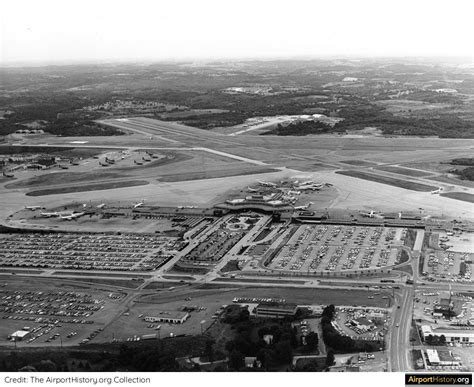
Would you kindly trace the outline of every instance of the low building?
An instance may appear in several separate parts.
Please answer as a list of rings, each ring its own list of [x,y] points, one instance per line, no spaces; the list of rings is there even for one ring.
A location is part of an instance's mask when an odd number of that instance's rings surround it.
[[[182,324],[190,317],[189,313],[185,312],[175,311],[161,311],[153,316],[144,316],[144,320],[151,323],[158,322],[178,324]]]
[[[295,316],[297,309],[297,305],[292,303],[276,303],[267,302],[263,303],[259,303],[255,309],[255,313],[257,317],[280,318],[288,317],[291,316]]]
[[[247,368],[261,368],[262,365],[260,361],[255,357],[245,357],[244,360],[246,369]]]
[[[367,318],[371,320],[376,323],[380,323],[385,321],[386,319],[386,315],[384,314],[385,313],[372,311],[368,313]]]
[[[22,341],[26,340],[31,336],[31,332],[24,330],[19,330],[15,332],[8,336],[8,339],[12,341]]]
[[[426,325],[422,325],[421,329],[424,341],[428,336],[439,337],[444,336],[447,343],[463,343],[467,344],[470,343],[474,343],[474,329],[456,329],[442,328],[433,330],[430,326]]]
[[[427,357],[430,364],[436,366],[455,366],[461,364],[453,355],[450,351],[439,351],[435,349],[427,349],[426,352]]]

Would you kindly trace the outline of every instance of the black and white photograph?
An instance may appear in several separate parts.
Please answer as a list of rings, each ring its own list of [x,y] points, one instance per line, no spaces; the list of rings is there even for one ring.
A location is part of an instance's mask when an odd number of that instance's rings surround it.
[[[172,385],[213,386],[271,383],[275,385],[321,383],[369,386],[449,383],[471,385],[474,360],[474,10],[471,1],[383,0],[214,1],[4,0],[0,14],[0,386],[133,386]]]

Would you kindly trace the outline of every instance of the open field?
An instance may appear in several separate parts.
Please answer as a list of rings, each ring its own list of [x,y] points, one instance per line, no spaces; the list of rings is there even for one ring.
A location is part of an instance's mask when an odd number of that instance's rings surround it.
[[[375,167],[375,169],[398,174],[415,177],[422,177],[427,176],[431,173],[424,171],[414,169],[410,169],[401,167],[393,166],[377,166],[379,167]]]
[[[376,182],[390,185],[410,190],[422,192],[428,192],[437,189],[437,187],[405,180],[398,179],[385,176],[377,175],[359,171],[352,171],[336,171],[336,173],[362,179]]]
[[[449,176],[443,175],[442,176],[428,177],[427,179],[438,182],[457,185],[461,187],[474,188],[474,181],[465,180],[461,180],[461,179],[455,177],[455,175],[449,174]]]
[[[149,184],[149,182],[144,180],[130,180],[128,181],[119,181],[104,183],[91,184],[87,184],[79,186],[72,186],[59,188],[55,188],[39,190],[35,190],[27,193],[26,196],[41,196],[82,192],[102,190],[108,190],[112,189],[132,187],[141,186]]]
[[[471,203],[474,203],[474,195],[469,193],[461,192],[449,192],[447,193],[441,193],[440,196],[451,198],[457,200],[463,201]]]
[[[104,278],[84,277],[80,278],[66,277],[59,277],[58,275],[57,279],[69,280],[73,279],[76,282],[81,282],[93,284],[103,285],[107,285],[130,289],[134,289],[143,284],[144,280],[142,279],[138,280],[138,281],[130,279],[118,279]]]
[[[363,166],[373,166],[378,164],[372,162],[361,160],[343,160],[339,162],[350,165]]]
[[[215,178],[248,175],[268,173],[273,172],[277,172],[277,169],[253,167],[255,168],[242,167],[242,168],[231,169],[221,170],[214,170],[198,172],[184,173],[179,173],[172,175],[167,175],[159,178],[158,180],[164,182],[171,182],[193,180],[211,179]]]
[[[59,183],[63,184],[70,183],[84,182],[98,180],[118,178],[123,178],[122,174],[110,172],[99,171],[97,172],[60,172],[44,174],[36,176],[6,185],[5,188],[11,189],[22,188],[27,188],[39,186],[47,186],[54,185]]]

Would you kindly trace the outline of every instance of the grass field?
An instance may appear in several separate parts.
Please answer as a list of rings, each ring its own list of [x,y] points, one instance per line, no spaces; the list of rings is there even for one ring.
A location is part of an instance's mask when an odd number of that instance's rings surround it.
[[[242,282],[254,284],[262,284],[262,285],[274,283],[276,284],[280,283],[281,284],[303,284],[308,281],[300,280],[288,280],[265,278],[264,279],[260,278],[218,278],[220,279],[216,279],[213,281],[229,282],[233,282],[235,283]]]
[[[130,181],[125,181],[102,183],[90,184],[78,186],[74,186],[58,188],[38,190],[33,191],[26,194],[28,196],[44,196],[49,195],[71,193],[113,189],[131,187],[141,186],[149,184],[149,182],[144,180],[128,180]]]
[[[349,171],[336,171],[337,174],[348,176],[371,181],[384,184],[415,191],[422,192],[428,192],[437,189],[437,187],[405,180],[398,179],[379,175],[376,175],[360,171],[347,170]]]
[[[25,188],[35,186],[45,186],[61,183],[59,184],[74,183],[88,181],[110,179],[124,177],[118,173],[98,171],[96,172],[66,172],[50,173],[33,177],[28,179],[6,185],[6,188]]]
[[[423,177],[429,175],[429,173],[424,171],[393,166],[378,166],[380,167],[375,167],[375,169],[393,173],[409,176],[418,177]]]
[[[472,203],[474,203],[474,195],[472,194],[461,192],[449,192],[447,193],[441,193],[440,196],[447,197],[453,199],[467,202]]]
[[[167,289],[174,286],[182,285],[182,283],[178,281],[154,281],[152,282],[151,282],[144,287],[144,289],[148,290],[159,289]]]
[[[116,286],[125,288],[134,289],[143,283],[143,279],[138,280],[126,279],[114,279],[104,278],[84,277],[80,278],[66,277],[58,277],[54,279],[60,279],[78,282],[90,283],[106,285]]]
[[[270,168],[248,168],[244,167],[242,168],[225,170],[214,170],[198,172],[180,173],[175,174],[161,177],[156,180],[164,182],[172,182],[194,180],[208,179],[224,177],[239,176],[256,174],[265,173],[277,172],[278,170]]]
[[[344,160],[339,162],[350,165],[365,166],[369,166],[378,165],[375,163],[362,160]]]
[[[106,273],[108,272],[100,273],[79,272],[65,271],[56,271],[52,274],[55,275],[67,275],[82,276],[95,277],[93,276],[100,277],[112,277],[112,278],[116,277],[127,278],[125,277],[134,278],[150,278],[151,276],[152,275],[135,274],[127,272],[121,273]]]

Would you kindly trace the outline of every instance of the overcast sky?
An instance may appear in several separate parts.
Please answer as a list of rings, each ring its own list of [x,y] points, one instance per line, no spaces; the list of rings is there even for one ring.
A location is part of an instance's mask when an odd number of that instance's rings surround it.
[[[152,0],[76,0],[3,0],[1,11],[0,61],[4,63],[15,62],[61,62],[117,60],[149,60],[195,58],[316,56],[473,56],[473,0],[454,0],[450,1],[428,0],[233,0],[172,0],[166,1]]]

